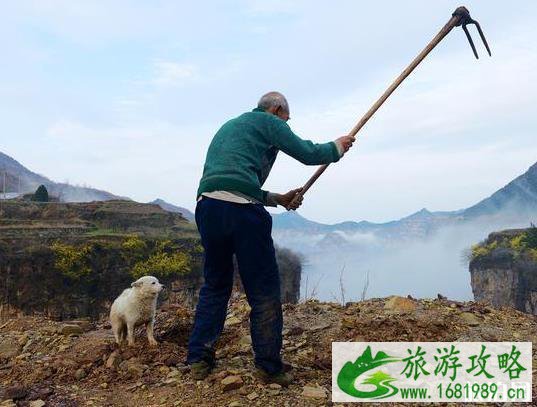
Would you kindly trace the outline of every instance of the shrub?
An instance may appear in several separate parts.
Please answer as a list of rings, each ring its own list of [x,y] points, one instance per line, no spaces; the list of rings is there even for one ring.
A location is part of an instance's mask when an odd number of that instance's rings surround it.
[[[128,262],[133,261],[139,261],[144,258],[147,252],[147,246],[146,242],[136,235],[129,237],[123,241],[122,246],[123,251],[122,255],[124,259]]]
[[[55,243],[51,245],[54,252],[55,262],[55,268],[65,276],[70,278],[77,279],[90,274],[92,270],[89,264],[88,254],[91,252],[91,248],[87,246],[77,247],[60,243]]]
[[[490,254],[493,250],[497,248],[498,244],[497,241],[493,241],[493,242],[488,244],[484,243],[478,244],[473,245],[471,249],[471,258],[472,260],[482,256],[486,256]]]
[[[183,252],[168,253],[162,252],[157,252],[149,257],[147,260],[141,261],[135,264],[131,272],[132,276],[137,279],[145,275],[152,275],[158,278],[164,278],[179,274],[185,274],[191,271],[191,259],[189,255]]]

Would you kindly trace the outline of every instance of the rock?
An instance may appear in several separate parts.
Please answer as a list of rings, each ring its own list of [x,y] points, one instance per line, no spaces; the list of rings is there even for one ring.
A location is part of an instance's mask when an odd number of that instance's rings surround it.
[[[481,322],[479,318],[472,313],[468,312],[463,312],[460,314],[460,318],[464,321],[470,326],[476,326],[480,325]]]
[[[13,386],[6,388],[4,392],[3,397],[7,399],[19,400],[23,399],[27,396],[29,392],[27,388],[23,387],[24,386],[16,385],[18,386]]]
[[[17,407],[17,405],[11,400],[5,400],[1,402],[0,403],[0,407]]]
[[[260,396],[255,392],[253,392],[249,394],[245,397],[250,401],[252,401],[258,398]]]
[[[20,351],[20,346],[18,342],[13,338],[5,338],[0,340],[0,359],[9,359],[14,357],[18,355]]]
[[[172,369],[167,375],[168,380],[169,379],[172,378],[179,378],[177,377],[181,376],[181,372],[177,369]]]
[[[77,370],[76,371],[74,375],[77,380],[80,380],[86,377],[86,371],[83,369],[81,368]]]
[[[115,369],[119,366],[121,362],[121,358],[117,351],[115,351],[111,353],[106,362],[106,367]]]
[[[46,406],[46,405],[45,401],[44,401],[40,399],[32,401],[29,403],[29,407],[42,407]]]
[[[171,366],[175,366],[182,363],[182,359],[177,355],[173,355],[169,357],[164,361],[164,364],[169,367]]]
[[[397,312],[410,312],[415,311],[417,307],[416,302],[410,299],[402,297],[396,296],[392,296],[385,302],[384,309],[387,310]]]
[[[276,396],[280,394],[281,390],[279,389],[268,389],[267,392],[268,395],[272,396]]]
[[[29,335],[26,333],[25,333],[19,337],[18,342],[19,346],[25,346],[29,339]]]
[[[313,399],[325,399],[327,396],[325,389],[320,387],[306,386],[304,386],[303,389],[302,394],[301,392],[302,397]]]
[[[74,321],[70,321],[69,325],[70,324],[79,326],[84,332],[87,332],[93,330],[95,327],[93,323],[88,320],[76,320]]]
[[[140,377],[143,375],[144,371],[143,367],[140,365],[129,365],[127,369],[127,372],[131,375],[135,377]]]
[[[350,318],[345,317],[341,319],[341,325],[345,328],[349,329],[353,329],[356,325],[356,320],[351,318]]]
[[[229,406],[227,407],[240,407],[243,405],[239,402],[241,401],[233,401],[227,405]]]
[[[224,392],[225,392],[237,389],[243,386],[244,382],[240,376],[232,375],[234,376],[228,376],[221,380],[221,384]]]
[[[271,389],[281,389],[282,387],[282,386],[276,383],[272,383],[267,386]]]
[[[71,324],[64,324],[60,329],[60,333],[65,336],[72,335],[78,335],[76,336],[83,334],[83,330],[79,325]]]

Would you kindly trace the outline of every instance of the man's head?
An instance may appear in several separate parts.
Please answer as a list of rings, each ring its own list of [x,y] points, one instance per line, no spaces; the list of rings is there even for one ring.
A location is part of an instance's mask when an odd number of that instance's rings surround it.
[[[290,114],[289,107],[288,103],[286,99],[281,93],[272,91],[262,96],[258,103],[258,107],[266,111],[267,112],[277,116],[282,120],[287,121],[290,119],[289,114]]]

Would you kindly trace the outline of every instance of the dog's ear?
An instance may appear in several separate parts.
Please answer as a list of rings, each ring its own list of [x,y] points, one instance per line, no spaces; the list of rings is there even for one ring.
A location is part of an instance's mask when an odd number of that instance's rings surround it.
[[[132,283],[131,286],[133,288],[137,287],[141,287],[143,283],[142,281],[136,281]]]

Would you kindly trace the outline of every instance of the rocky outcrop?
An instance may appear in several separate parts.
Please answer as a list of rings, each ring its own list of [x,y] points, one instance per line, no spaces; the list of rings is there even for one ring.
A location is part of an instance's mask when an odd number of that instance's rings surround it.
[[[537,315],[537,253],[527,241],[527,235],[534,232],[533,228],[524,230],[511,230],[493,233],[482,243],[473,247],[470,268],[472,289],[476,300],[486,301],[497,307],[504,306],[509,306],[525,312]]]

